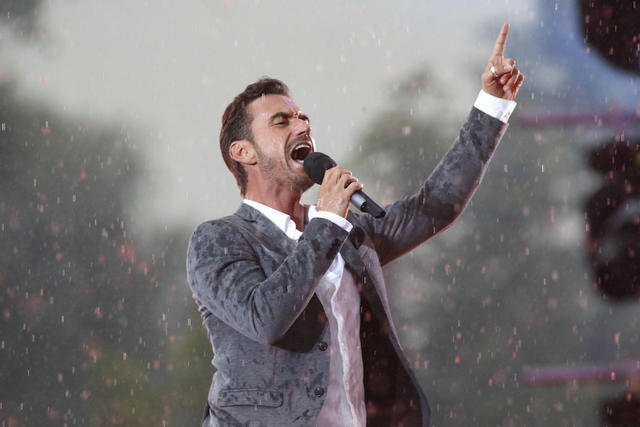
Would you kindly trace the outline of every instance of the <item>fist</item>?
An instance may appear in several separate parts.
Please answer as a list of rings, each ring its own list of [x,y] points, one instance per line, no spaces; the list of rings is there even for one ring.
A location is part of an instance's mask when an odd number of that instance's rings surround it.
[[[336,166],[326,171],[318,195],[317,209],[320,211],[326,211],[331,212],[346,218],[351,197],[356,191],[362,190],[363,187],[356,177],[352,176],[351,172],[339,166]]]
[[[489,94],[497,97],[509,100],[514,100],[524,80],[524,76],[516,66],[514,58],[504,58],[504,50],[509,29],[509,24],[504,24],[496,40],[493,51],[481,77],[483,90]]]

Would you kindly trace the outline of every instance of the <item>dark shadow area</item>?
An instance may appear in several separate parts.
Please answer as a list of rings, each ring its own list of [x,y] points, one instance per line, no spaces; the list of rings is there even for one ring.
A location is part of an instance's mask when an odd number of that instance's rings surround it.
[[[1,23],[6,25],[17,35],[23,38],[33,38],[38,30],[38,9],[41,4],[42,0],[3,0],[0,4],[0,19],[5,22]]]

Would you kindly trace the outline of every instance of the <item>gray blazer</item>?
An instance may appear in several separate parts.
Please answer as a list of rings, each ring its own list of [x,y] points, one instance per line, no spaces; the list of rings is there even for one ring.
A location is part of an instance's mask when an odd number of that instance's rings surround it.
[[[361,330],[367,425],[429,426],[430,410],[426,399],[403,354],[392,322],[382,270],[383,266],[449,226],[462,211],[479,185],[489,159],[508,126],[473,107],[455,143],[416,193],[387,206],[387,215],[381,219],[350,212],[347,218],[354,226],[350,234],[326,219],[316,218],[308,222],[298,242],[290,239],[260,212],[244,203],[234,215],[201,223],[192,234],[187,256],[188,279],[213,348],[215,372],[209,394],[203,425],[246,426],[308,426],[313,424],[323,404],[328,384],[330,332],[322,306],[315,294],[316,287],[337,253],[341,253],[360,293]]]

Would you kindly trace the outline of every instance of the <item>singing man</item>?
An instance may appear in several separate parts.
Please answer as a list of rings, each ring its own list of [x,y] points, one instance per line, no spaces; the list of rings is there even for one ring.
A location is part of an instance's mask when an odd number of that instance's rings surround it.
[[[243,201],[235,214],[200,224],[193,233],[187,255],[188,279],[213,348],[215,372],[208,397],[202,426],[428,426],[431,418],[428,403],[402,352],[391,317],[382,267],[450,226],[471,199],[504,132],[524,78],[511,58],[503,58],[509,26],[504,24],[481,78],[482,88],[454,144],[415,193],[385,207],[387,215],[381,218],[348,210],[351,196],[363,186],[349,171],[337,166],[326,171],[314,206],[301,204],[301,197],[314,183],[303,170],[303,159],[315,149],[309,119],[291,97],[286,84],[267,77],[247,86],[228,106],[223,114],[220,143],[223,159],[237,181]]]

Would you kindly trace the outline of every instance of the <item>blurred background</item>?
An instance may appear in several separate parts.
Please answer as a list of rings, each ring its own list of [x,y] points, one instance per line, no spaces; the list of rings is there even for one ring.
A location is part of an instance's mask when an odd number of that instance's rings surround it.
[[[454,226],[385,269],[393,314],[402,344],[429,399],[435,426],[571,426],[638,425],[640,393],[640,242],[640,3],[614,0],[535,0],[294,2],[187,0],[146,1],[2,0],[0,8],[0,426],[191,426],[199,424],[213,370],[211,349],[186,282],[185,255],[190,234],[200,222],[234,212],[242,199],[220,156],[218,141],[222,111],[235,95],[264,74],[286,81],[296,101],[311,118],[318,147],[359,176],[371,196],[388,202],[414,191],[452,143],[480,88],[480,76],[503,21],[512,24],[505,52],[527,76],[511,124],[472,203]]]

